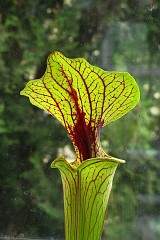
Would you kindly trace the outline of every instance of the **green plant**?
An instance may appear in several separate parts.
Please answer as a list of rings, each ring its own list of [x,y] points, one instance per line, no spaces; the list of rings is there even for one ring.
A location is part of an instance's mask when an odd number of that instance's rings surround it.
[[[59,169],[62,177],[64,197],[65,227],[65,232],[66,240],[96,240],[100,239],[112,184],[114,173],[119,163],[124,163],[125,161],[110,156],[104,152],[100,145],[100,131],[103,126],[118,119],[135,107],[139,100],[140,96],[139,89],[134,79],[129,73],[119,72],[108,72],[89,64],[85,59],[79,58],[71,59],[67,58],[58,52],[53,52],[48,58],[46,71],[41,79],[30,81],[21,92],[21,95],[28,96],[32,104],[46,111],[58,119],[67,130],[73,143],[76,153],[76,160],[72,162],[67,161],[64,157],[60,157],[51,164],[51,167]]]

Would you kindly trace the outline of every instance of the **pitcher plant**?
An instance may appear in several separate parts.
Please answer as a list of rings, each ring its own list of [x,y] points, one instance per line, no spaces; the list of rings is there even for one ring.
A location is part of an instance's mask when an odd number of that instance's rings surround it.
[[[75,161],[71,162],[67,160],[62,156],[58,157],[51,165],[52,168],[58,168],[60,171],[63,185],[65,228],[65,240],[100,240],[112,185],[113,178],[118,164],[126,162],[110,156],[101,148],[100,139],[100,131],[102,127],[120,118],[136,106],[140,98],[140,94],[138,86],[133,77],[128,72],[110,72],[91,65],[84,58],[77,58],[71,59],[66,57],[61,53],[56,51],[48,56],[46,71],[40,79],[35,80],[31,80],[21,92],[21,95],[27,96],[32,104],[46,111],[58,120],[66,129],[72,141],[76,155]]]

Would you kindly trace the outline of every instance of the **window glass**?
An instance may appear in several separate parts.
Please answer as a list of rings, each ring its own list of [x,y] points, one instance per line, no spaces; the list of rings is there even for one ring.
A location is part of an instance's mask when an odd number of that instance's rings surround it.
[[[101,138],[101,143],[104,150],[111,155],[126,160],[126,164],[118,167],[114,180],[107,214],[102,239],[119,240],[134,240],[138,239],[153,240],[160,240],[160,180],[159,176],[160,156],[160,66],[160,13],[160,2],[156,0],[136,0],[132,1],[124,0],[117,1],[109,0],[58,0],[36,1],[0,0],[0,125],[0,238],[8,237],[19,238],[64,239],[63,195],[60,174],[58,170],[50,168],[50,164],[57,156],[62,155],[71,160],[75,158],[74,149],[65,129],[58,122],[49,115],[30,104],[27,98],[21,97],[19,93],[30,79],[36,79],[42,76],[45,70],[47,56],[56,49],[68,57],[84,57],[92,64],[109,71],[126,71],[133,75],[141,89],[141,101],[135,109],[119,120],[110,124],[102,129]]]

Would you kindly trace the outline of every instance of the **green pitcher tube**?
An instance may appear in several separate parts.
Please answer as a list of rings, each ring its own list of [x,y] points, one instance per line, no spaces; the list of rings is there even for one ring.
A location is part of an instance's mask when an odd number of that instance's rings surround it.
[[[89,159],[80,165],[77,169],[73,169],[64,157],[60,157],[51,164],[51,168],[58,168],[61,174],[63,186],[64,202],[65,231],[65,240],[100,240],[102,232],[105,217],[112,185],[113,178],[117,167],[119,163],[124,163],[125,161],[120,159],[112,158],[95,158]]]

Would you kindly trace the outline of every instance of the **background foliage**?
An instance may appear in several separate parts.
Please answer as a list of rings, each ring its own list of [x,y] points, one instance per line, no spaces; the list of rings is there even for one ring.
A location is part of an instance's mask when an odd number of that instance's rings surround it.
[[[118,121],[107,126],[103,129],[101,139],[103,147],[109,154],[127,160],[125,166],[119,167],[115,179],[106,222],[103,235],[104,239],[117,240],[132,240],[136,239],[155,240],[160,238],[160,180],[159,176],[160,110],[160,70],[159,66],[160,60],[160,0],[133,1],[123,0],[118,1],[108,0],[46,0],[25,1],[13,0],[0,0],[0,147],[0,236],[48,237],[53,236],[63,238],[63,202],[61,180],[58,171],[50,169],[50,162],[62,153],[69,158],[74,157],[70,140],[66,132],[55,119],[30,104],[27,98],[20,97],[19,93],[23,88],[28,80],[41,77],[44,72],[46,59],[49,53],[58,50],[69,57],[84,57],[91,63],[107,70],[129,71],[136,79],[141,89],[141,102],[133,111]]]

